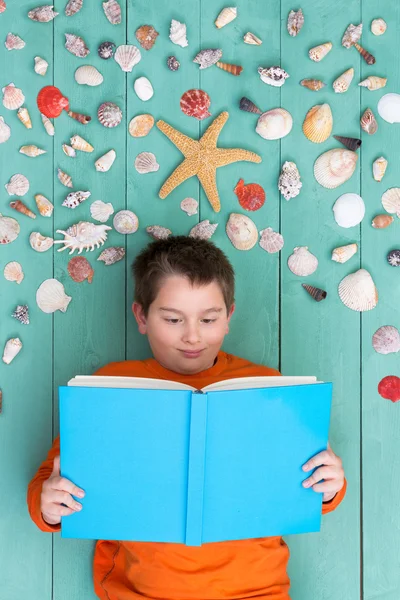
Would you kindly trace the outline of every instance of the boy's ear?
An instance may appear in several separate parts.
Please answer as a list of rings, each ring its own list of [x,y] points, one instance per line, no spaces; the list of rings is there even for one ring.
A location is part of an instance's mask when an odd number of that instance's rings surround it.
[[[226,334],[227,333],[229,332],[229,323],[232,316],[235,310],[235,304],[232,304],[232,305],[229,311],[227,318],[228,322]]]
[[[142,334],[146,334],[147,332],[147,321],[142,307],[139,303],[135,302],[132,305],[132,311],[135,317],[138,324],[138,328],[140,333]]]

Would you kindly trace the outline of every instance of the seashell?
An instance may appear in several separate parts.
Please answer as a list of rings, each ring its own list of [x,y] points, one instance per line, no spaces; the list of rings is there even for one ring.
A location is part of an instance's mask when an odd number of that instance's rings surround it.
[[[374,19],[371,23],[371,31],[374,35],[378,36],[384,34],[387,28],[387,25],[385,21],[381,18],[377,18],[379,19]]]
[[[386,355],[392,353],[396,353],[400,351],[400,336],[399,332],[397,328],[393,326],[382,326],[375,332],[372,338],[372,343],[374,350],[378,353]]]
[[[102,43],[101,43],[99,47],[98,48],[98,53],[99,57],[106,60],[112,57],[114,54],[116,47],[116,46],[113,42],[107,41]]]
[[[362,47],[359,44],[355,43],[354,46],[364,59],[368,65],[370,65],[375,64],[376,60],[375,57]]]
[[[188,216],[192,216],[198,213],[198,201],[192,198],[188,197],[187,197],[180,203],[180,207]]]
[[[82,37],[73,34],[65,33],[66,40],[65,44],[65,48],[71,53],[80,58],[85,58],[90,52],[85,42]]]
[[[84,249],[93,251],[95,246],[98,248],[103,245],[107,237],[107,231],[113,229],[109,226],[105,225],[96,225],[92,223],[81,221],[69,227],[66,231],[60,230],[56,232],[65,235],[64,240],[54,240],[55,245],[56,244],[60,243],[65,245],[57,251],[61,252],[69,248],[71,254],[78,249],[80,254]]]
[[[285,82],[289,75],[286,71],[278,66],[271,66],[273,67],[265,68],[259,67],[258,72],[260,76],[261,81],[267,84],[271,85],[275,87],[281,87]]]
[[[139,48],[133,45],[120,45],[117,49],[114,55],[114,58],[124,72],[132,72],[133,67],[140,62],[141,58],[141,54]]]
[[[0,118],[0,143],[3,143],[9,140],[11,134],[11,130],[9,126],[5,123],[4,119],[1,115]]]
[[[369,90],[373,91],[380,88],[385,87],[387,82],[387,78],[384,78],[376,76],[369,76],[369,77],[362,81],[357,85],[364,87],[365,87]]]
[[[49,22],[53,20],[59,13],[53,12],[53,5],[43,5],[32,10],[28,12],[28,17],[33,20],[39,22]]]
[[[115,150],[110,150],[105,154],[98,159],[95,163],[95,167],[97,171],[103,172],[107,172],[110,169],[114,162],[116,157],[116,153]]]
[[[382,214],[374,217],[372,221],[372,227],[377,228],[385,228],[392,224],[395,218],[391,216],[386,214]]]
[[[32,232],[30,235],[29,240],[31,247],[36,251],[41,253],[47,251],[52,247],[54,242],[53,238],[44,236],[37,232]]]
[[[14,218],[8,217],[4,217],[0,212],[0,244],[7,244],[13,242],[18,236],[20,231],[20,227],[18,222]]]
[[[216,64],[217,67],[233,75],[238,76],[240,75],[243,70],[242,66],[226,63],[219,61]]]
[[[73,149],[88,153],[93,152],[94,148],[84,139],[80,136],[76,135],[72,137],[71,136],[70,141],[71,145]]]
[[[140,77],[134,81],[134,90],[139,98],[143,101],[148,101],[154,95],[154,91],[151,82],[145,77]]]
[[[10,110],[15,110],[22,106],[25,100],[25,97],[20,88],[15,87],[14,83],[10,83],[2,89],[3,95],[3,103],[4,107]]]
[[[189,232],[189,237],[203,239],[207,240],[211,238],[218,226],[218,224],[211,224],[209,220],[203,220],[195,225]]]
[[[139,173],[144,174],[152,172],[158,171],[159,165],[156,160],[156,158],[154,154],[150,152],[143,152],[138,154],[135,160],[134,166]]]
[[[62,205],[63,206],[73,209],[75,208],[84,201],[91,196],[91,192],[87,191],[88,192],[80,191],[75,191],[77,192],[72,192],[68,194]]]
[[[381,201],[384,208],[388,213],[393,214],[395,213],[400,219],[400,188],[389,188],[382,196]]]
[[[55,133],[55,129],[53,124],[50,120],[49,118],[42,114],[41,115],[42,122],[48,135],[53,136],[54,136]]]
[[[286,200],[290,200],[298,195],[302,186],[302,182],[300,180],[300,175],[297,167],[294,162],[285,161],[282,168],[278,182],[278,189]]]
[[[339,186],[348,180],[353,174],[356,167],[358,156],[355,152],[348,150],[337,148],[325,152],[318,157],[314,164],[314,175],[318,183],[322,186],[329,189],[333,189]]]
[[[72,146],[65,144],[63,144],[62,147],[63,150],[66,155],[70,157],[76,157],[76,152],[74,148],[72,148]]]
[[[338,225],[345,228],[356,226],[361,222],[365,214],[365,205],[363,199],[358,194],[352,193],[346,193],[338,198],[333,206],[334,217]]]
[[[54,86],[44,86],[39,92],[37,99],[37,103],[40,113],[43,114],[49,118],[56,118],[61,114],[63,110],[69,110],[69,102],[68,98],[64,97],[60,90]]]
[[[170,70],[174,72],[178,70],[180,66],[180,63],[175,56],[169,56],[167,60],[167,65]]]
[[[170,32],[169,37],[172,42],[182,47],[188,46],[188,41],[186,35],[186,25],[178,21],[173,19],[170,26]]]
[[[97,200],[92,203],[90,207],[90,212],[92,217],[96,220],[104,223],[108,220],[110,216],[114,213],[114,209],[112,203],[105,203],[100,200]]]
[[[24,40],[17,35],[11,34],[13,33],[8,33],[7,38],[6,36],[5,46],[9,51],[12,50],[19,50],[25,47],[26,44],[25,44]]]
[[[362,25],[361,23],[358,25],[350,24],[347,28],[342,38],[342,44],[345,48],[349,48],[359,41],[362,33]]]
[[[79,283],[84,281],[87,279],[90,284],[93,279],[94,271],[89,262],[85,257],[81,256],[77,256],[70,259],[67,266],[67,269],[70,276],[74,281]]]
[[[225,7],[219,14],[215,22],[215,25],[217,28],[221,28],[225,26],[234,20],[237,16],[237,8],[235,7]]]
[[[250,211],[254,211],[260,209],[265,202],[266,197],[264,189],[259,185],[254,183],[250,184],[244,185],[244,180],[240,179],[234,189],[234,193],[237,195],[240,205],[245,209]]]
[[[35,194],[35,200],[39,211],[42,216],[46,217],[50,217],[52,214],[54,207],[53,205],[46,197],[41,194],[37,194],[36,196]]]
[[[379,101],[377,106],[378,114],[386,121],[390,123],[400,123],[400,94],[390,93],[381,97]]]
[[[332,253],[332,260],[339,263],[344,263],[348,261],[353,255],[355,255],[358,249],[358,245],[355,243],[343,246],[334,249]]]
[[[324,87],[326,86],[326,84],[320,80],[314,79],[304,79],[300,81],[301,85],[313,91],[318,91]]]
[[[16,319],[22,324],[26,325],[30,323],[29,316],[29,310],[27,305],[17,305],[16,309],[14,311],[11,316]]]
[[[121,8],[117,0],[109,0],[102,3],[103,9],[106,17],[109,22],[113,25],[120,24],[121,22]]]
[[[334,135],[333,137],[340,142],[350,150],[354,151],[358,149],[361,145],[362,141],[360,139],[348,137]]]
[[[333,119],[330,105],[325,103],[321,105],[317,105],[311,108],[307,113],[302,127],[304,135],[311,141],[315,143],[321,143],[327,140],[331,134],[333,125]]]
[[[360,269],[355,272],[346,276],[340,283],[338,288],[339,296],[344,305],[352,310],[360,312],[371,310],[377,305],[378,299],[378,293],[370,273],[364,269]]]
[[[340,75],[333,83],[333,88],[336,93],[343,93],[347,91],[354,76],[354,68],[350,68]]]
[[[390,265],[394,267],[399,267],[400,265],[400,249],[396,249],[391,251],[390,251],[387,256],[387,260]]]
[[[72,298],[66,295],[63,284],[54,278],[44,280],[37,290],[36,295],[36,302],[40,309],[45,313],[52,313],[58,310],[65,313]]]
[[[365,112],[363,114],[360,120],[361,126],[363,130],[370,135],[375,134],[378,128],[378,124],[372,111],[370,108],[367,108]]]
[[[235,213],[231,213],[226,225],[226,231],[227,235],[234,247],[240,250],[249,250],[257,243],[258,237],[258,233],[256,225],[250,218],[245,215]]]
[[[45,153],[46,153],[46,151],[41,149],[34,145],[29,145],[25,146],[22,146],[19,151],[20,153],[24,154],[29,157],[36,157]]]
[[[150,50],[154,45],[159,34],[152,25],[143,25],[136,30],[135,35],[138,41],[142,47],[146,50]]]
[[[19,212],[33,219],[37,218],[36,217],[36,216],[22,201],[18,200],[16,201],[10,202],[10,207]]]
[[[309,51],[309,58],[314,61],[317,62],[321,61],[330,51],[332,49],[332,45],[331,41],[326,43],[322,44],[312,48]]]
[[[327,297],[327,293],[326,291],[319,288],[314,287],[310,285],[306,284],[303,283],[302,286],[309,294],[312,298],[318,302],[322,301],[323,300]]]
[[[122,210],[117,212],[113,220],[113,224],[116,231],[122,234],[131,234],[137,231],[139,226],[139,222],[136,214],[129,210]]]
[[[83,5],[83,0],[69,0],[65,8],[65,15],[68,16],[72,16],[80,11]]]
[[[97,260],[104,262],[107,267],[121,260],[125,257],[125,249],[122,247],[117,247],[109,247],[102,251]]]
[[[200,65],[199,69],[204,69],[209,67],[215,64],[219,61],[222,56],[222,50],[217,48],[218,49],[206,49],[201,51],[197,54],[193,60],[193,62]]]
[[[304,277],[309,275],[315,272],[318,266],[318,260],[310,251],[309,253],[308,247],[295,247],[292,255],[288,259],[288,266],[292,273],[298,276]]]
[[[0,0],[0,14],[4,12],[5,12],[6,8],[6,5],[5,0]],[[0,411],[1,413],[1,409]]]
[[[183,94],[180,100],[180,108],[187,116],[191,116],[199,120],[203,120],[212,114],[208,111],[211,101],[210,96],[204,91],[200,89],[191,89]]]
[[[155,239],[166,239],[172,234],[171,230],[162,226],[156,225],[152,225],[154,226],[150,226],[146,227],[146,232],[150,235]]]
[[[91,121],[91,117],[90,116],[79,113],[72,111],[68,110],[70,111],[67,111],[68,116],[85,125]]]
[[[378,385],[378,392],[383,398],[396,402],[400,400],[400,378],[394,375],[390,375],[383,378]]]
[[[387,168],[388,162],[382,155],[381,157],[377,158],[373,163],[373,176],[375,181],[380,182],[381,182],[385,174]]]
[[[243,39],[246,44],[255,45],[261,45],[263,41],[254,34],[250,32],[248,32],[244,35]]]
[[[120,108],[114,103],[110,102],[106,102],[101,104],[99,108],[97,113],[99,121],[104,127],[111,128],[115,127],[121,123],[122,117],[122,112]]]
[[[12,261],[7,264],[4,268],[4,276],[6,280],[20,284],[24,278],[24,274],[20,263],[16,261]]]
[[[32,128],[32,124],[30,116],[28,111],[26,107],[20,107],[17,112],[17,116],[19,119],[27,129],[31,129]]]
[[[282,249],[284,245],[284,241],[283,237],[280,233],[272,231],[274,230],[270,227],[260,231],[261,236],[259,241],[259,245],[265,250],[269,253],[274,253],[278,252]]]
[[[287,29],[290,35],[294,37],[297,36],[303,26],[304,22],[304,16],[301,8],[297,11],[291,10],[288,16],[287,25]]]
[[[29,181],[23,174],[17,174],[12,176],[8,184],[4,185],[9,195],[14,195],[22,197],[29,191]]]
[[[100,85],[103,81],[103,76],[94,66],[90,65],[85,65],[78,68],[75,72],[74,76],[77,83],[81,85],[87,85],[91,87]]]
[[[65,186],[71,188],[73,187],[72,179],[71,176],[64,172],[59,168],[58,169],[57,175],[60,182]]]
[[[6,343],[4,350],[2,359],[5,364],[10,364],[14,358],[15,358],[22,348],[22,341],[18,338],[10,338]]]
[[[275,108],[264,113],[259,117],[256,128],[256,132],[265,139],[274,140],[285,137],[292,129],[293,121],[291,114],[286,110],[282,108]]]
[[[242,97],[239,104],[239,108],[244,111],[256,114],[262,114],[262,111],[250,100],[246,97]]]
[[[136,116],[130,121],[128,129],[131,136],[134,137],[144,137],[148,135],[154,125],[154,118],[149,114],[141,114]]]

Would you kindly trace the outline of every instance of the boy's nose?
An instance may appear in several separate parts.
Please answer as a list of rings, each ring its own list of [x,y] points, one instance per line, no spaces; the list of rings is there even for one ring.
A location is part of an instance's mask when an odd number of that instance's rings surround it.
[[[183,341],[190,344],[195,344],[199,342],[200,340],[200,334],[198,325],[194,324],[192,325],[188,325],[185,329],[183,337]]]

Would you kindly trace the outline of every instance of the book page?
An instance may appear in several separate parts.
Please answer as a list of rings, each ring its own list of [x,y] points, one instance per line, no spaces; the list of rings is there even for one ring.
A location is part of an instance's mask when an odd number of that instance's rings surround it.
[[[301,385],[319,383],[315,376],[256,376],[252,377],[233,378],[211,384],[202,388],[203,392],[214,391],[231,390],[246,389],[295,385]]]
[[[79,375],[68,381],[68,386],[96,387],[103,388],[116,388],[151,389],[189,390],[196,391],[196,388],[182,383],[169,380],[158,379],[137,377],[105,376],[98,376],[100,375],[89,376]]]

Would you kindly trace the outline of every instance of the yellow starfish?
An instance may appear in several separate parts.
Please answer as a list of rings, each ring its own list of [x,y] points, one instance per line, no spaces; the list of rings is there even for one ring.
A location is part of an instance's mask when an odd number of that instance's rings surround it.
[[[221,207],[216,181],[216,168],[240,161],[261,162],[261,157],[255,153],[240,148],[230,149],[217,148],[218,137],[229,116],[228,112],[222,112],[207,129],[199,141],[193,139],[183,134],[160,119],[155,125],[165,134],[182,153],[185,158],[161,187],[159,197],[163,199],[184,181],[195,175],[197,176],[211,205],[215,212],[219,212]]]

